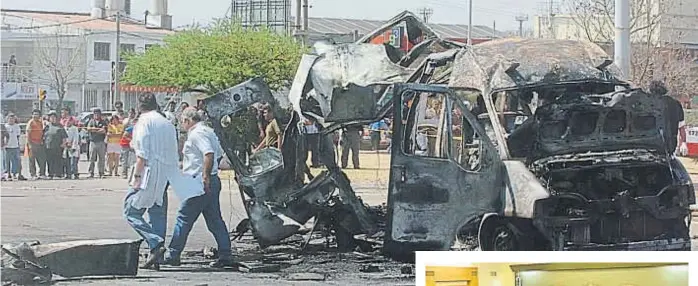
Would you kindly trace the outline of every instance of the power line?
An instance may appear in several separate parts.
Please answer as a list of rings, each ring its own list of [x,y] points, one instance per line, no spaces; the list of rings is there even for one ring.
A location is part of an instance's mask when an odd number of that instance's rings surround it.
[[[428,22],[433,13],[433,9],[426,7],[425,8],[421,8],[418,12],[422,17],[422,19],[425,23],[429,23]]]
[[[54,27],[63,26],[81,23],[93,21],[107,19],[105,18],[92,18],[88,19],[77,21],[70,22],[60,23],[45,25],[36,26],[20,27],[11,28],[13,27],[6,27],[8,28],[3,27],[2,30],[7,30],[11,31],[18,30],[29,30],[47,28]],[[29,18],[12,15],[13,16],[24,19],[31,19]]]

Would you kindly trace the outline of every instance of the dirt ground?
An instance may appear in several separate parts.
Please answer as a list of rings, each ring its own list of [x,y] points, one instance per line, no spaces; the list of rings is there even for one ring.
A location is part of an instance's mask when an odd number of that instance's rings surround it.
[[[283,262],[282,270],[271,273],[244,273],[233,271],[214,271],[202,265],[212,260],[203,258],[201,251],[205,246],[215,246],[215,242],[206,229],[205,223],[199,221],[194,227],[187,245],[188,256],[183,258],[183,265],[179,267],[165,267],[159,272],[141,270],[136,278],[75,280],[61,281],[55,285],[91,284],[90,285],[269,285],[356,285],[368,283],[372,285],[414,285],[414,274],[402,274],[402,268],[411,269],[411,265],[390,261],[375,253],[363,254],[342,254],[323,247],[326,242],[322,237],[314,237],[301,255],[300,250],[298,238],[284,247],[261,251],[249,237],[233,243],[234,249],[242,260],[258,260],[279,255],[294,255],[291,263]],[[1,217],[0,238],[3,244],[37,240],[44,244],[71,240],[113,238],[139,238],[120,216],[127,183],[119,178],[95,179],[10,182],[3,182],[1,188]],[[367,152],[361,154],[361,170],[345,169],[358,195],[368,204],[377,205],[386,202],[388,179],[389,157],[387,153],[379,154]],[[221,195],[222,212],[230,230],[234,228],[245,215],[237,189],[229,173],[222,175],[224,189]],[[172,230],[178,199],[173,195],[169,196],[168,233]],[[297,273],[319,273],[325,281],[297,281],[293,276]],[[684,163],[691,173],[698,174],[698,164],[687,158]],[[367,273],[359,270],[368,265],[378,266],[379,272]],[[693,220],[692,233],[694,238],[698,237],[698,220]],[[87,170],[87,164],[81,161],[80,170]],[[694,239],[694,251],[698,244]]]

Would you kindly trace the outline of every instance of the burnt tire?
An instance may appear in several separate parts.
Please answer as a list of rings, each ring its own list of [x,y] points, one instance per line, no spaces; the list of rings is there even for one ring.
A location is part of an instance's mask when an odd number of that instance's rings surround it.
[[[495,217],[487,219],[480,230],[479,237],[480,249],[484,251],[517,251],[534,250],[534,237],[527,233],[530,222],[518,219]]]

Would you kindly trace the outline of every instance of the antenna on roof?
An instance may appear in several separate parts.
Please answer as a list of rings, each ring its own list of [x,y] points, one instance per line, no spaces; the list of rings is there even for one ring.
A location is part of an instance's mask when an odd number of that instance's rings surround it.
[[[422,16],[423,21],[427,24],[430,18],[433,14],[433,9],[426,7],[419,9],[418,13]]]

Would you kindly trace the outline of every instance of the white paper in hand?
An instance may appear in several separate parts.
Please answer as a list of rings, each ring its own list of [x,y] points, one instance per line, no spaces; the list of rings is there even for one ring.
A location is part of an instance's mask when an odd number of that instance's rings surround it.
[[[139,185],[137,187],[135,184],[135,167],[134,165],[131,169],[131,175],[129,179],[129,184],[132,188],[136,189],[141,190],[145,189],[147,187],[150,174],[150,168],[146,166],[145,168],[144,166],[143,172],[141,176],[141,180]]]

